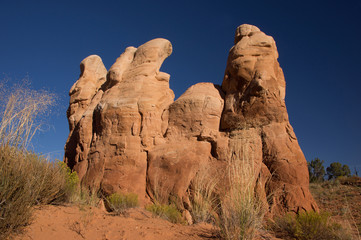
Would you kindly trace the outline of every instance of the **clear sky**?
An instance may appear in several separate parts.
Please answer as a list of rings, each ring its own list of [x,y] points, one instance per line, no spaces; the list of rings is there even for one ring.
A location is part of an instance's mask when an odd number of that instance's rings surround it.
[[[286,91],[286,103],[291,123],[307,160],[317,157],[325,161],[326,166],[335,161],[348,164],[353,172],[356,166],[361,173],[361,1],[260,1],[226,1],[170,1],[99,1],[65,1],[35,1],[0,0],[0,79],[9,78],[13,81],[21,79],[28,75],[35,89],[44,88],[58,95],[57,105],[47,120],[49,129],[36,135],[34,142],[34,150],[62,159],[64,146],[68,133],[66,114],[69,99],[68,91],[79,76],[79,63],[86,57],[93,54],[99,55],[108,69],[127,46],[138,46],[154,38],[162,37],[171,41],[173,46],[173,54],[163,63],[162,70],[171,75],[170,85],[177,98],[191,85],[200,82],[222,83],[229,49],[233,46],[234,33],[237,26],[246,23],[258,26],[263,32],[274,37],[279,51],[279,61],[284,71],[287,86]]]

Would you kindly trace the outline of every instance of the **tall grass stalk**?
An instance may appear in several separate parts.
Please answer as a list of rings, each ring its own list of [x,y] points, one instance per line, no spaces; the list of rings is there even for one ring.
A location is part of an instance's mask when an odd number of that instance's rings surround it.
[[[30,89],[28,83],[25,79],[21,84],[15,85],[5,92],[6,85],[2,84],[0,86],[2,88],[0,92],[5,94],[1,99],[1,108],[0,135],[0,145],[10,145],[23,150],[27,148],[32,138],[42,125],[39,119],[40,116],[46,114],[55,101],[55,95],[45,91],[38,91]]]
[[[67,180],[63,170],[56,162],[49,162],[43,157],[33,153],[27,149],[34,134],[40,129],[41,123],[38,117],[47,112],[49,108],[54,102],[54,95],[44,91],[39,91],[31,90],[26,81],[9,89],[4,83],[0,83],[0,90],[1,94],[0,99],[0,164],[0,239],[6,239],[11,233],[20,229],[31,222],[32,208],[33,204],[48,203],[56,201],[63,201],[66,195],[67,187]]]
[[[191,193],[191,214],[195,222],[210,222],[215,214],[213,210],[217,204],[216,188],[218,181],[213,175],[212,177],[209,167],[203,166],[198,172],[192,182]]]
[[[221,200],[220,209],[220,217],[218,221],[221,237],[231,240],[240,239],[254,239],[259,229],[262,229],[263,218],[265,214],[265,210],[261,201],[256,195],[255,189],[257,184],[258,176],[253,158],[247,153],[248,146],[247,142],[242,144],[242,146],[235,146],[228,163],[227,176],[229,183],[229,188],[225,195]]]
[[[65,201],[68,194],[67,181],[63,170],[56,162],[49,162],[44,158],[33,153],[25,151],[21,151],[14,147],[8,146],[0,146],[0,239],[5,238],[12,232],[17,230],[31,222],[32,206],[36,204],[45,204],[55,202],[61,202]]]

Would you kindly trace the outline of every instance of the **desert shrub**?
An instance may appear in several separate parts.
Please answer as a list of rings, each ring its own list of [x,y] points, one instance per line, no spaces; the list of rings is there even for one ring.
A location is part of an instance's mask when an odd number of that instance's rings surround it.
[[[147,210],[151,212],[156,216],[158,216],[173,223],[182,223],[184,222],[182,216],[182,215],[176,206],[173,204],[168,205],[166,204],[164,204],[154,203],[146,207]]]
[[[0,84],[0,90],[1,94],[0,99],[0,170],[0,239],[5,239],[13,232],[30,223],[32,214],[32,207],[34,204],[54,202],[63,198],[65,190],[66,178],[59,166],[55,163],[48,161],[43,157],[28,150],[27,149],[33,136],[41,126],[40,116],[48,111],[49,107],[54,103],[54,95],[44,91],[39,91],[31,90],[26,81],[9,89],[4,83]]]
[[[192,181],[190,203],[191,201],[191,214],[194,222],[209,222],[212,220],[213,210],[217,204],[217,198],[215,193],[215,189],[217,184],[217,180],[211,174],[211,173],[207,167],[202,167],[198,172],[195,177]]]
[[[80,186],[80,187],[74,189],[73,195],[72,193],[69,198],[69,202],[75,204],[80,205],[80,207],[85,206],[98,206],[99,203],[103,197],[99,189],[88,189],[88,188],[84,186]]]
[[[342,177],[338,177],[337,179],[340,183],[340,184],[344,185],[361,186],[361,177],[355,176],[348,176],[350,177],[344,176],[340,176]]]
[[[31,210],[33,205],[38,204],[59,203],[67,200],[67,177],[57,163],[48,161],[43,157],[28,151],[20,150],[18,148],[9,146],[0,146],[0,235],[5,236],[18,229],[30,223],[32,211]]]
[[[181,206],[181,200],[176,196],[171,193],[169,193],[168,189],[164,188],[160,183],[157,177],[154,181],[152,192],[150,190],[151,196],[153,203],[147,206],[146,205],[146,210],[152,212],[153,216],[157,216],[173,223],[184,223],[181,212],[179,211],[177,206]]]
[[[254,239],[258,231],[263,228],[263,220],[265,213],[265,207],[261,200],[257,197],[255,189],[257,184],[261,184],[258,179],[258,175],[255,172],[255,166],[252,158],[246,153],[247,146],[247,142],[241,147],[236,147],[231,156],[228,163],[228,171],[227,176],[229,183],[229,189],[220,200],[219,219],[217,220],[217,224],[220,230],[221,237],[225,239]]]
[[[43,123],[41,117],[46,115],[49,111],[50,107],[55,103],[55,95],[44,90],[37,91],[31,89],[28,80],[24,79],[20,84],[15,84],[11,87],[5,85],[4,83],[0,84],[0,91],[1,95],[0,102],[1,119],[0,128],[0,145],[9,145],[21,149],[26,149],[29,145],[32,138],[38,130],[42,127]]]
[[[125,194],[119,193],[114,193],[112,194],[106,198],[107,205],[112,212],[117,215],[124,214],[127,209],[132,208],[138,206],[138,197],[136,194],[132,193]]]
[[[312,240],[323,240],[336,239],[334,240],[352,239],[351,237],[340,224],[333,222],[330,218],[330,214],[326,212],[319,213],[314,211],[307,212],[303,211],[298,214],[287,214],[283,217],[277,218],[273,226],[275,232],[277,237],[281,237],[287,239]]]
[[[62,189],[64,196],[63,200],[69,202],[75,202],[79,199],[82,199],[82,195],[83,195],[79,185],[79,179],[77,173],[69,168],[66,163],[59,161],[57,163],[63,176],[65,180],[65,184]]]

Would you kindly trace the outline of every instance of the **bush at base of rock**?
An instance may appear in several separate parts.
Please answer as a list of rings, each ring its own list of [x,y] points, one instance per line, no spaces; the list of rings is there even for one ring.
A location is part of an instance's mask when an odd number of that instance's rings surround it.
[[[329,213],[325,212],[318,213],[313,211],[307,212],[303,211],[297,215],[293,214],[288,214],[284,216],[277,219],[276,220],[272,227],[275,232],[277,237],[281,237],[283,239],[316,240],[330,240],[328,239],[344,240],[353,239],[347,232],[345,228],[341,225],[332,221]]]
[[[12,232],[16,232],[31,222],[32,214],[32,207],[37,204],[61,203],[69,201],[69,197],[73,194],[75,187],[74,173],[70,179],[68,173],[69,168],[63,168],[58,164],[54,162],[50,162],[41,156],[30,152],[21,150],[10,146],[0,146],[0,239],[5,238]]]
[[[134,207],[138,206],[138,195],[137,195],[133,193],[124,194],[120,193],[115,193],[113,194],[112,194],[106,198],[107,205],[112,212],[117,215],[124,214],[125,211],[130,208],[134,208]]]
[[[183,223],[182,215],[175,205],[171,204],[171,205],[162,204],[154,203],[154,204],[147,206],[146,209],[151,212],[155,215],[160,217],[173,223]]]

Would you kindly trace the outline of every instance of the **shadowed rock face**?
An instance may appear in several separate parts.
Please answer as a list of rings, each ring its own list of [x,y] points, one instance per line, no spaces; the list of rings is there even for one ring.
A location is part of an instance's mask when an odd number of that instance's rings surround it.
[[[175,101],[173,91],[169,89],[169,74],[158,71],[163,62],[172,52],[172,47],[169,41],[164,39],[154,39],[137,48],[130,47],[121,55],[107,73],[99,56],[90,56],[81,63],[82,74],[70,91],[71,98],[68,113],[70,132],[65,148],[65,162],[73,169],[77,171],[82,183],[90,188],[100,189],[106,194],[120,191],[137,193],[143,204],[151,198],[166,202],[172,197],[181,209],[191,210],[189,200],[192,182],[199,170],[206,168],[215,177],[219,174],[221,180],[230,159],[240,159],[242,165],[251,163],[258,183],[256,191],[272,215],[280,212],[318,209],[308,189],[308,175],[307,164],[288,119],[285,103],[285,82],[282,70],[277,60],[278,52],[273,38],[260,31],[256,26],[242,25],[236,29],[235,44],[230,51],[222,87],[209,83],[199,83],[191,87]],[[219,189],[227,189],[227,181],[221,181]]]

